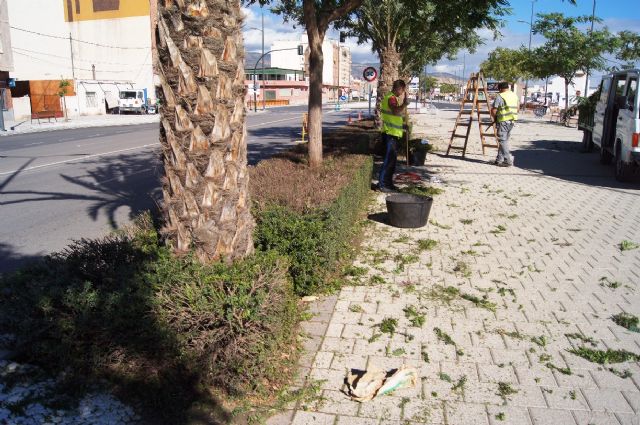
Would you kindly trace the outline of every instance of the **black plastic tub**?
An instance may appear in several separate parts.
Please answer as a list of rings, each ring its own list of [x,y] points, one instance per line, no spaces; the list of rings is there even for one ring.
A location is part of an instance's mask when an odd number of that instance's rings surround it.
[[[427,151],[425,150],[421,150],[423,151],[415,151],[410,153],[409,160],[409,165],[414,166],[424,166],[426,161]]]
[[[391,226],[402,228],[417,228],[425,226],[427,222],[434,198],[408,194],[395,194],[387,197],[386,202],[388,214],[388,221]]]

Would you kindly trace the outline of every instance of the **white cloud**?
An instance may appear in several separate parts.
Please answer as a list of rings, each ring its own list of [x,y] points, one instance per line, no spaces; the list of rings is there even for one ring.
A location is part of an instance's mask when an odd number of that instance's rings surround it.
[[[294,28],[291,23],[284,23],[281,17],[265,11],[264,18],[264,35],[265,51],[269,50],[274,41],[279,40],[298,40],[303,30]],[[248,51],[260,51],[262,47],[262,16],[260,8],[256,6],[250,7],[243,7],[242,10],[245,17],[243,32],[245,48]]]

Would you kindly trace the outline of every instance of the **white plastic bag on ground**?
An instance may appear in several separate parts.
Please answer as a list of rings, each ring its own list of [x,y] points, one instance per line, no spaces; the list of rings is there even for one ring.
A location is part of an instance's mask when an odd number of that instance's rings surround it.
[[[418,376],[417,372],[415,368],[401,368],[392,373],[393,369],[386,373],[376,369],[373,369],[362,374],[350,372],[347,378],[348,388],[348,394],[353,400],[361,402],[368,401],[378,396],[390,393],[399,389],[412,388],[417,384]]]

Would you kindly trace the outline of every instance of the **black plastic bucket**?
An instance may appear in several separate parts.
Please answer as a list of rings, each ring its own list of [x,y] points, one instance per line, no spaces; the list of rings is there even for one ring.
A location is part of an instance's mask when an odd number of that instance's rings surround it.
[[[391,226],[402,228],[417,228],[425,226],[427,222],[434,198],[408,194],[395,194],[387,197],[386,202],[388,214],[388,221]]]
[[[423,151],[417,151],[411,152],[410,156],[409,157],[409,165],[414,166],[424,166],[426,161],[427,151],[425,150],[421,150]]]

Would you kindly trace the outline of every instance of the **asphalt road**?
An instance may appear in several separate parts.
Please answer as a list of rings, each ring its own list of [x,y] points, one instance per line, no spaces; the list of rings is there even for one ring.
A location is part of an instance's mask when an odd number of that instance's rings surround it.
[[[145,210],[154,210],[161,196],[160,179],[162,172],[159,150],[157,123],[133,126],[107,127],[53,131],[4,137],[0,138],[0,272],[11,271],[26,261],[62,249],[75,239],[98,237],[127,223],[134,216]],[[264,112],[250,113],[247,118],[249,162],[253,164],[291,146],[300,136],[302,113],[307,110],[305,105],[270,109]],[[328,106],[323,114],[324,130],[345,124],[349,112],[335,112]]]

